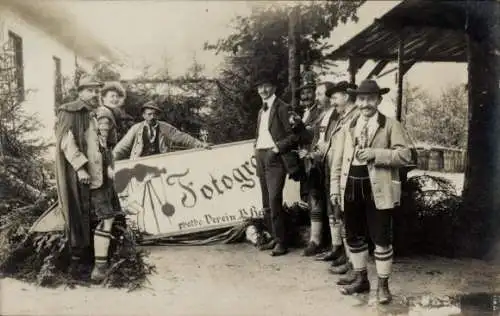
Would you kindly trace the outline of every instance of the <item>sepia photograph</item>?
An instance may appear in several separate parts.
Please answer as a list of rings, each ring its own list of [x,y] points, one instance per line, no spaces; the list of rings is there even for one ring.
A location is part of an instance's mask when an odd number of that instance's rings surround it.
[[[483,315],[500,315],[500,1],[496,0],[245,0],[0,0],[0,315],[95,316],[169,315],[180,316]]]

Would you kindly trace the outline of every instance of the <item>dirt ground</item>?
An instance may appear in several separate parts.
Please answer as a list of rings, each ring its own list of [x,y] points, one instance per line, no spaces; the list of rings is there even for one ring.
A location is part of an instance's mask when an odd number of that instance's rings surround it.
[[[157,266],[157,273],[151,276],[149,288],[128,293],[124,290],[108,289],[99,287],[70,289],[66,288],[48,289],[37,287],[11,279],[0,280],[0,314],[5,315],[198,315],[316,315],[428,315],[429,310],[410,309],[403,304],[407,298],[415,297],[425,305],[430,305],[431,297],[476,292],[500,292],[499,269],[484,262],[471,260],[451,260],[439,258],[425,258],[397,259],[394,266],[394,275],[391,281],[392,290],[396,297],[393,306],[381,308],[374,304],[374,289],[370,294],[357,297],[341,296],[335,285],[336,277],[327,273],[327,264],[300,256],[300,250],[294,250],[288,256],[272,257],[266,252],[260,252],[249,244],[234,245],[158,247],[151,248],[150,260]],[[372,262],[369,271],[371,280],[375,281],[374,266]]]

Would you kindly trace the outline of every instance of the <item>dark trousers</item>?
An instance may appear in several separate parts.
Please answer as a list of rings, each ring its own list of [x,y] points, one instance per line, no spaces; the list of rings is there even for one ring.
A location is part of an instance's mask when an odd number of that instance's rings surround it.
[[[269,218],[269,211],[271,219],[272,234],[276,242],[285,243],[285,228],[283,204],[283,190],[286,178],[286,169],[280,156],[269,149],[256,151],[257,171],[259,177],[262,195],[262,199],[263,207],[265,212],[264,216]]]
[[[347,181],[344,202],[344,215],[347,243],[351,248],[360,248],[367,244],[369,236],[375,245],[384,246],[388,246],[392,244],[392,209],[386,210],[379,210],[376,208],[372,192],[368,171],[366,166],[351,166],[349,176]]]

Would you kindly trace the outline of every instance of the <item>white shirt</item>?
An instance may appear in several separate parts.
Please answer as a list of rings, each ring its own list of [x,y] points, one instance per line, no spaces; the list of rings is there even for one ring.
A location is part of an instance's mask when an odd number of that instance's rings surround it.
[[[326,141],[325,140],[325,136],[326,130],[330,121],[331,117],[334,112],[335,108],[333,107],[331,107],[325,114],[320,124],[320,137],[319,141],[322,142]]]
[[[333,107],[327,111],[323,117],[322,121],[320,122],[319,133],[319,137],[317,145],[320,152],[324,154],[326,151],[328,143],[326,141],[325,137],[326,131],[332,115],[334,112],[335,108]]]
[[[366,120],[366,118],[362,115],[360,115],[356,123],[356,125],[354,131],[355,138],[360,138],[361,132],[362,131],[365,124],[366,123],[368,135],[368,139],[367,141],[371,139],[373,135],[376,131],[378,118],[378,111],[376,114]],[[357,166],[362,165],[367,165],[366,161],[361,161],[357,159],[357,151],[356,149],[354,156],[352,164],[353,165]]]
[[[310,108],[306,108],[303,115],[302,121],[305,122],[306,122],[306,121],[310,115]]]
[[[261,114],[259,127],[258,138],[256,144],[256,149],[267,149],[274,148],[275,144],[269,131],[269,122],[271,109],[274,105],[273,104],[277,96],[273,95],[266,100],[263,100],[268,106],[267,110],[263,110]]]

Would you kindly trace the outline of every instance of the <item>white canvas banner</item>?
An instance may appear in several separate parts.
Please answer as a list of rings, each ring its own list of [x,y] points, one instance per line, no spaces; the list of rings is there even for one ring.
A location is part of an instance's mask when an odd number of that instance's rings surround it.
[[[123,207],[134,214],[129,216],[141,231],[154,235],[171,236],[200,231],[204,231],[224,227],[233,226],[250,217],[261,217],[262,200],[259,181],[256,175],[256,161],[254,155],[253,140],[215,146],[210,150],[189,150],[146,157],[134,160],[125,160],[116,162],[115,173],[115,185]],[[300,200],[299,183],[287,179],[284,191],[284,202],[290,204]]]

